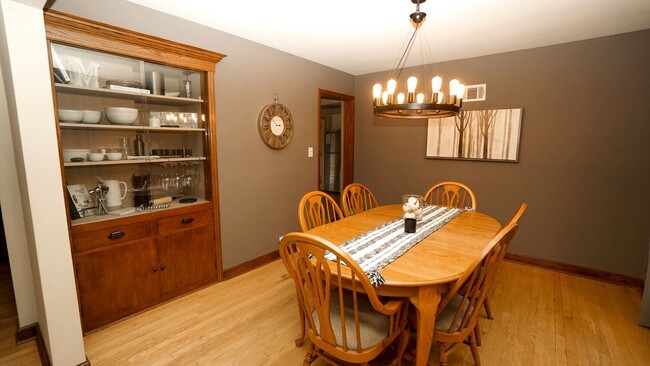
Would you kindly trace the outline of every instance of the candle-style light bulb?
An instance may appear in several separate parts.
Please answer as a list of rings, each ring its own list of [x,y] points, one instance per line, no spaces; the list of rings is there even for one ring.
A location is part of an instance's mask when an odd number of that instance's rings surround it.
[[[387,85],[386,89],[388,93],[388,94],[393,95],[395,91],[396,87],[396,82],[394,79],[390,79],[387,83]]]
[[[459,81],[456,79],[454,79],[450,81],[449,86],[449,97],[448,102],[452,104],[456,104],[458,91]]]
[[[373,85],[373,99],[376,99],[381,97],[382,91],[382,85],[378,83]]]
[[[457,96],[459,99],[463,99],[464,98],[465,90],[465,85],[461,83],[461,84],[458,85],[457,90]]]
[[[437,103],[439,103],[439,104],[443,102],[444,97],[444,93],[443,92],[439,92],[438,94],[438,98]]]
[[[388,93],[387,91],[383,91],[382,95],[381,96],[382,104],[385,105],[387,104],[388,100]]]
[[[459,84],[459,81],[456,79],[452,79],[449,84],[449,91],[450,95],[457,95],[457,88]]]
[[[418,104],[420,104],[424,103],[424,97],[425,97],[424,93],[418,93],[416,99]]]
[[[407,91],[410,93],[414,93],[417,85],[417,78],[412,76],[407,79]]]
[[[405,97],[404,93],[399,93],[397,96],[397,104],[403,104],[405,99]]]
[[[432,91],[435,93],[441,92],[440,91],[442,84],[442,78],[438,76],[432,78]]]
[[[415,100],[415,91],[417,84],[417,78],[412,76],[407,79],[407,90],[408,94],[407,99],[408,103],[413,103]]]

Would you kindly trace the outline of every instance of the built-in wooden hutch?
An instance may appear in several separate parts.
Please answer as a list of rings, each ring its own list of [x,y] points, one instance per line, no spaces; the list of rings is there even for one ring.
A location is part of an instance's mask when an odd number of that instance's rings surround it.
[[[222,278],[214,94],[215,64],[225,56],[217,53],[138,33],[48,9],[44,14],[52,67],[52,81],[56,112],[64,110],[101,112],[99,120],[71,121],[69,116],[57,118],[63,186],[66,196],[71,247],[83,328],[87,332]],[[107,193],[100,183],[111,180],[126,183],[117,185],[123,206],[101,207]],[[113,107],[137,109],[137,117],[134,123],[120,124],[108,118],[106,109]],[[123,152],[122,158],[90,161],[83,148],[95,153]],[[79,197],[70,193],[74,189],[93,192]],[[143,141],[141,151],[133,144],[136,138]],[[69,151],[83,151],[71,160]]]

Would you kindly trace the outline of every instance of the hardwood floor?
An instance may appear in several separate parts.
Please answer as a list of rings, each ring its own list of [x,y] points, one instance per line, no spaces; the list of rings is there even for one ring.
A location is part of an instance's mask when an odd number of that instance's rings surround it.
[[[86,353],[92,365],[301,365],[306,347],[295,347],[293,341],[297,333],[298,319],[293,285],[279,260],[251,272],[196,292],[85,336]],[[479,352],[484,365],[650,365],[650,329],[639,326],[636,322],[642,295],[637,290],[511,262],[505,262],[498,274],[497,283],[490,298],[495,320],[480,319],[484,343]],[[22,347],[7,347],[7,339],[15,330],[15,322],[5,321],[6,304],[3,300],[0,358],[1,365],[36,365]],[[473,365],[469,347],[463,347],[450,357],[449,365]],[[434,346],[430,360],[433,365],[437,364],[437,351]],[[321,360],[316,360],[315,366],[327,365]],[[37,355],[35,350],[29,354]]]
[[[15,333],[17,329],[18,321],[12,284],[11,279],[11,275],[8,262],[0,262],[0,365],[24,366],[31,365],[40,365],[40,359],[34,340],[28,341],[17,346],[15,340]]]

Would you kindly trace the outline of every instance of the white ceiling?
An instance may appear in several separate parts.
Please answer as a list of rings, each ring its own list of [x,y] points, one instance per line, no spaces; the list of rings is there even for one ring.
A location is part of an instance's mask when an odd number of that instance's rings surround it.
[[[221,0],[127,0],[132,2],[275,48],[354,75],[394,69],[400,50],[412,28],[409,16],[416,8],[410,0],[329,0],[325,1],[305,0],[249,0],[243,1]],[[451,60],[532,48],[646,29],[650,29],[650,0],[427,0],[419,9],[428,15],[422,26],[420,40],[414,48],[407,66]]]

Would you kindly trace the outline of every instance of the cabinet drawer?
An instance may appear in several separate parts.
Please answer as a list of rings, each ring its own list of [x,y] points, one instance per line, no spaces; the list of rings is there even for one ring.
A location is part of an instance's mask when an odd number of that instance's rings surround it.
[[[176,231],[188,229],[198,226],[209,224],[212,224],[213,220],[213,215],[212,210],[205,210],[203,211],[193,212],[181,215],[178,215],[160,219],[158,221],[158,226],[159,234],[167,234]]]
[[[74,235],[73,240],[73,244],[75,252],[80,252],[109,245],[150,237],[153,235],[152,225],[148,222],[142,222],[134,224],[122,225]]]

